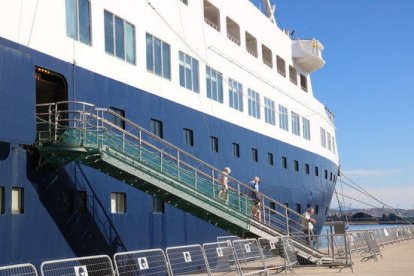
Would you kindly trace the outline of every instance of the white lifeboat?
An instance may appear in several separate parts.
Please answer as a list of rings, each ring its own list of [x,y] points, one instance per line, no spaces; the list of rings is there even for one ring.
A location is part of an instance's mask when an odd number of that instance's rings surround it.
[[[319,69],[324,66],[325,62],[322,57],[322,52],[324,47],[318,40],[314,39],[306,39],[308,40],[300,39],[292,40],[292,55],[294,60],[305,72],[310,73],[314,71]]]

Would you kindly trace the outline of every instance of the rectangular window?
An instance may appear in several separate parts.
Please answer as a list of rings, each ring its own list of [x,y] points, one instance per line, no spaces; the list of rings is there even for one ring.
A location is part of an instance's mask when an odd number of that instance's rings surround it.
[[[254,148],[252,148],[251,151],[252,161],[257,162],[258,162],[258,150]]]
[[[319,206],[317,205],[315,205],[315,215],[318,215],[319,211]]]
[[[289,69],[289,74],[290,80],[293,84],[297,85],[297,74],[296,69],[292,66],[290,64]]]
[[[207,97],[213,100],[218,102],[223,103],[223,78],[221,73],[213,69],[208,66],[206,66],[206,79]]]
[[[330,181],[334,180],[333,179],[333,175],[331,171],[330,173]]]
[[[91,45],[91,27],[90,0],[66,0],[66,32],[67,36],[88,45]]]
[[[73,214],[74,208],[74,194],[72,190],[66,190],[68,191],[64,191],[63,200],[64,200],[63,205],[63,207],[65,214]]]
[[[126,213],[126,194],[124,193],[120,193],[115,192],[111,193],[111,213],[114,214]]]
[[[300,116],[296,113],[292,111],[291,110],[291,115],[292,133],[299,136],[300,136]]]
[[[210,136],[211,151],[214,152],[216,152],[216,154],[219,150],[218,138],[213,136]]]
[[[300,214],[301,214],[301,204],[297,203],[296,206],[296,212]]]
[[[243,110],[243,88],[242,84],[236,81],[229,78],[228,82],[229,90],[229,105],[232,109],[233,108],[242,112]]]
[[[329,207],[326,207],[325,210],[325,217],[328,213],[329,209]]]
[[[234,157],[239,158],[240,156],[240,148],[239,144],[235,143],[232,143],[233,151],[233,155]]]
[[[301,89],[306,92],[308,91],[307,77],[301,74],[300,75],[300,81]]]
[[[268,164],[272,166],[274,165],[274,161],[273,154],[272,153],[268,153],[267,157],[268,155]]]
[[[288,116],[288,112],[287,108],[281,105],[279,105],[279,127],[284,130],[289,131]]]
[[[153,73],[166,79],[171,79],[171,65],[170,46],[169,44],[147,33],[146,36],[146,54],[147,70]]]
[[[185,128],[183,129],[184,131],[184,137],[185,145],[190,146],[194,146],[194,139],[193,130]]]
[[[198,60],[197,60],[186,54],[180,51],[179,52],[179,72],[180,84],[181,86],[198,93],[199,91],[199,65]]]
[[[286,67],[284,59],[280,58],[282,57],[276,56],[277,64],[277,70],[280,75],[284,77],[286,77]]]
[[[87,212],[87,192],[85,191],[78,191],[78,209],[79,213],[84,214],[88,213]]]
[[[299,162],[296,160],[294,160],[294,167],[295,171],[299,171]]]
[[[105,45],[105,51],[108,53],[126,61],[132,64],[135,64],[135,26],[131,24],[123,19],[107,11],[104,11],[104,15]]]
[[[325,179],[328,179],[328,171],[326,170],[324,170]]]
[[[0,214],[4,214],[5,212],[5,189],[4,187],[0,187]]]
[[[325,129],[321,128],[320,129],[321,145],[322,147],[326,148],[326,133]]]
[[[335,139],[332,135],[332,150],[334,154],[336,154],[336,150]]]
[[[11,209],[12,214],[23,214],[24,212],[24,189],[19,187],[13,187],[12,190]]]
[[[319,176],[319,168],[315,166],[315,176]]]
[[[163,200],[153,197],[153,213],[156,214],[161,214],[165,213],[165,205]]]
[[[311,206],[311,204],[307,204],[307,208],[308,210]]]
[[[271,125],[275,125],[275,106],[274,101],[264,97],[265,109],[265,122],[271,124]]]
[[[286,169],[287,169],[287,158],[286,157],[282,157],[282,167]]]
[[[310,125],[310,121],[307,119],[303,117],[302,118],[303,134],[303,138],[307,140],[311,140]]]
[[[260,119],[260,97],[259,93],[249,88],[248,91],[248,114],[253,117],[259,119]]]
[[[125,118],[125,111],[123,110],[112,107],[110,107],[110,110],[114,112],[114,113],[118,115],[121,117],[119,117],[115,115],[112,115],[112,117],[108,119],[111,122],[115,125],[123,129],[125,129],[125,121],[121,119],[124,118]]]
[[[331,135],[328,131],[327,134],[327,146],[328,150],[332,151],[330,150],[332,150],[331,141]]]
[[[309,164],[305,164],[305,170],[306,174],[310,174],[310,168]]]
[[[157,120],[153,119],[151,119],[150,122],[150,131],[157,136],[162,139],[163,139],[163,125],[162,121]]]

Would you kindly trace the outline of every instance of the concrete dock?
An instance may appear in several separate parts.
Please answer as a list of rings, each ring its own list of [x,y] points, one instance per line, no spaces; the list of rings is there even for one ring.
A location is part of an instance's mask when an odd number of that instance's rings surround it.
[[[390,275],[394,276],[401,275],[414,275],[414,240],[410,240],[383,247],[381,247],[382,258],[378,255],[378,261],[371,259],[361,263],[362,256],[353,253],[353,274],[350,268],[345,268],[340,272],[340,268],[316,267],[303,267],[295,269],[295,273],[299,275]]]

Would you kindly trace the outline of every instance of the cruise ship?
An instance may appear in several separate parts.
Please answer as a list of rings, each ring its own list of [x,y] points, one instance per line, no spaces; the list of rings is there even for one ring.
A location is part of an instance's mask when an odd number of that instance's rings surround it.
[[[114,173],[106,173],[75,158],[56,165],[39,152],[39,118],[47,119],[47,112],[40,115],[41,107],[71,106],[76,103],[109,110],[112,117],[108,117],[115,127],[134,133],[121,118],[161,139],[156,143],[173,146],[214,168],[231,167],[230,180],[248,183],[255,176],[261,177],[260,192],[301,215],[309,206],[315,209],[316,229],[321,229],[331,201],[339,171],[339,162],[333,114],[315,98],[310,75],[325,64],[322,56],[323,44],[316,39],[296,39],[275,23],[275,6],[269,1],[221,0],[4,0],[0,3],[0,266],[27,262],[38,264],[46,260],[102,254],[214,241],[219,236],[229,235],[228,229],[192,212],[191,207],[185,207],[128,184]],[[275,209],[275,202],[263,207]]]

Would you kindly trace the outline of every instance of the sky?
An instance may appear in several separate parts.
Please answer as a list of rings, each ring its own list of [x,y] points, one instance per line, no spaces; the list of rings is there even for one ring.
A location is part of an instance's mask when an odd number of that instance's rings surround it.
[[[325,47],[323,55],[327,65],[311,75],[314,95],[335,114],[336,136],[339,151],[341,171],[346,176],[376,197],[395,208],[414,209],[414,0],[271,0],[276,6],[277,24],[284,29],[295,30],[294,38],[317,38]],[[375,202],[343,184],[345,194],[374,206],[383,207],[380,203]],[[346,198],[345,204],[346,208],[370,208],[370,206]],[[339,206],[334,196],[331,207]],[[341,190],[340,181],[336,187]],[[351,182],[342,177],[343,182]]]

